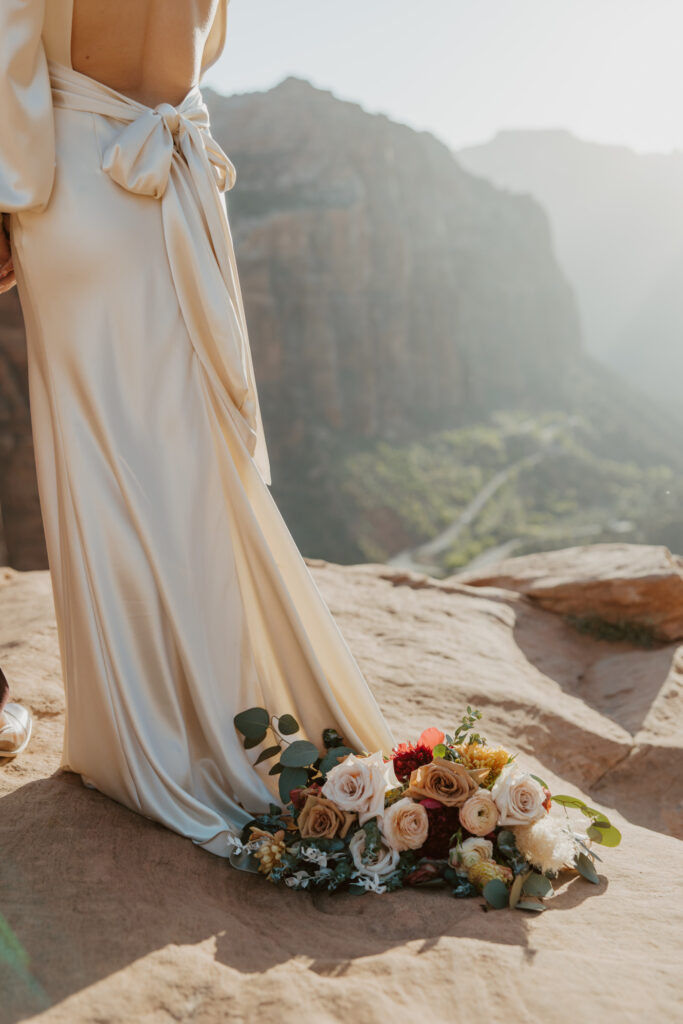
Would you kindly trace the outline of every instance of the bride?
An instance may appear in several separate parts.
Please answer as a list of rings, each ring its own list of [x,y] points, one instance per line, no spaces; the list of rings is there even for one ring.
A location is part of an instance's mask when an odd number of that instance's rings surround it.
[[[227,835],[278,799],[277,780],[257,758],[258,748],[245,750],[233,724],[234,714],[255,704],[299,719],[302,736],[321,746],[321,730],[333,726],[357,749],[390,751],[393,735],[270,494],[270,470],[224,193],[235,185],[236,169],[213,138],[198,82],[224,48],[228,0],[2,0],[0,11],[0,205],[6,230],[0,243],[0,290],[17,283],[27,331],[30,405],[40,500],[52,583],[67,707],[62,763],[87,784],[221,856],[229,855]]]

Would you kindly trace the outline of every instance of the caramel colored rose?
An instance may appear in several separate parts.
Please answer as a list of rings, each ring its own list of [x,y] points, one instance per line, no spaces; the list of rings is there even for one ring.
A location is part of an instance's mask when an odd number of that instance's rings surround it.
[[[356,816],[352,813],[346,812],[338,808],[331,800],[315,795],[309,795],[299,815],[297,825],[303,838],[332,838],[338,835],[343,838]]]
[[[477,791],[482,772],[469,770],[459,763],[435,756],[432,762],[414,769],[410,776],[408,789],[404,792],[404,796],[409,796],[415,799],[431,798],[440,801],[444,806],[459,807]]]

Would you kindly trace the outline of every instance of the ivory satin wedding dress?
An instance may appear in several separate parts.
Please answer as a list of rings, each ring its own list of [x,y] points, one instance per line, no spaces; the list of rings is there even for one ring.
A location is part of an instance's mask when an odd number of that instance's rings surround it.
[[[228,835],[277,798],[277,778],[255,762],[260,747],[245,752],[232,717],[249,706],[264,705],[274,714],[294,713],[303,728],[300,735],[320,745],[322,728],[333,726],[357,749],[390,751],[393,735],[270,494],[270,471],[224,194],[235,182],[235,167],[214,140],[198,86],[177,106],[147,107],[71,68],[71,0],[3,0],[0,4],[0,211],[9,212],[18,288],[27,328],[30,403],[40,499],[53,589],[67,708],[62,765],[102,792],[219,855],[229,855]],[[224,47],[227,1],[222,0],[204,53],[203,71]]]

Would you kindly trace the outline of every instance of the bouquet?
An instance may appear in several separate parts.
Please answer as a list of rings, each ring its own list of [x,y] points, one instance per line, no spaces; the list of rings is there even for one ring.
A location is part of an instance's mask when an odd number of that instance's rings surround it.
[[[575,797],[551,794],[544,780],[522,768],[504,748],[489,746],[474,728],[482,713],[469,707],[451,736],[436,728],[426,729],[415,743],[400,743],[386,759],[382,752],[355,752],[333,728],[322,733],[323,752],[308,740],[291,739],[300,729],[292,714],[273,718],[265,708],[250,708],[233,719],[247,749],[260,745],[271,731],[273,742],[262,750],[255,763],[278,757],[269,772],[277,776],[282,807],[272,802],[267,813],[255,815],[239,833],[229,835],[231,864],[294,888],[384,893],[406,886],[447,885],[455,898],[482,896],[491,907],[542,911],[560,872],[573,870],[593,884],[598,884],[596,845],[615,848],[622,840],[619,832],[602,813]],[[584,815],[580,829],[569,818],[568,808]],[[552,814],[553,803],[562,811]]]

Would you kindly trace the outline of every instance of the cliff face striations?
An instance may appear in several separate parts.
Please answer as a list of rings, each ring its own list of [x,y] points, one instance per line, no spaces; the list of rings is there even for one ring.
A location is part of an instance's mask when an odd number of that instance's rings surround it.
[[[579,323],[573,296],[556,263],[545,215],[532,199],[509,196],[463,171],[447,148],[426,132],[417,132],[291,77],[270,91],[226,98],[207,92],[214,134],[237,167],[237,185],[227,196],[274,479],[273,493],[299,542],[311,553],[353,553],[353,524],[335,520],[336,457],[373,438],[401,441],[482,418],[495,408],[564,408],[572,369],[581,360]],[[24,359],[15,295],[0,299],[0,489],[10,565],[26,568],[45,564],[31,453]]]
[[[320,428],[374,437],[463,422],[497,407],[562,400],[562,374],[579,356],[580,336],[574,299],[555,261],[546,217],[534,200],[506,195],[462,170],[448,149],[427,132],[417,132],[291,77],[268,93],[209,99],[214,134],[237,165],[237,183],[228,200],[259,379],[275,454],[298,447],[302,437]]]

